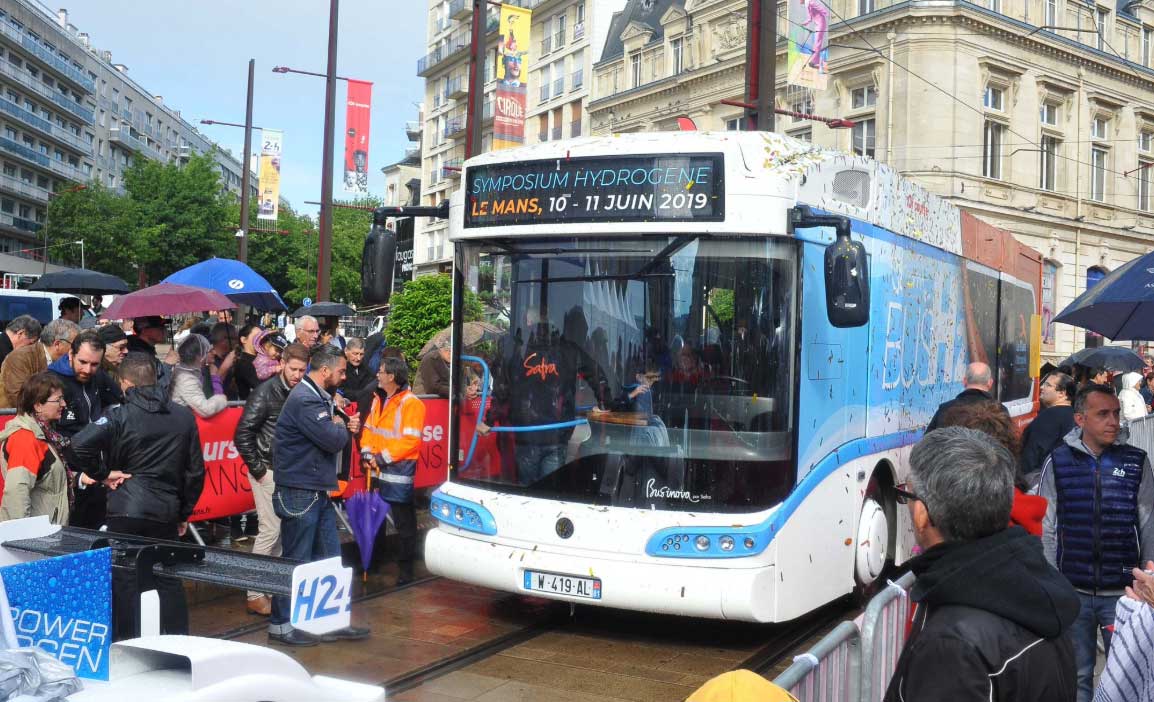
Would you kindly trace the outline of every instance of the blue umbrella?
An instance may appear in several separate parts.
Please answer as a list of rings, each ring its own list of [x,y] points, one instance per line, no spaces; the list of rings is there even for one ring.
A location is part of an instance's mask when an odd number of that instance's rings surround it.
[[[1154,252],[1133,260],[1111,272],[1077,298],[1052,320],[1065,323],[1095,332],[1113,340],[1154,340]]]
[[[348,520],[360,552],[362,565],[367,578],[367,571],[372,558],[374,543],[380,528],[385,520],[390,508],[375,490],[367,490],[362,492],[358,492],[346,499],[345,504]]]
[[[235,260],[222,258],[213,258],[185,268],[170,275],[163,282],[201,287],[214,290],[223,294],[236,303],[268,311],[286,310],[287,307],[277,292],[265,279],[244,263]]]

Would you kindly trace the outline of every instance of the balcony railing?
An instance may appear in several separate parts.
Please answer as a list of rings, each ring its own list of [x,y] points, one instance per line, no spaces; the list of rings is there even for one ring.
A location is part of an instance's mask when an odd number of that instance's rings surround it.
[[[562,95],[564,92],[564,78],[562,77],[554,80],[553,85],[553,95],[556,97]]]
[[[453,19],[459,20],[469,16],[472,10],[472,4],[471,0],[452,0],[449,6],[449,16]]]
[[[94,121],[94,113],[77,102],[65,97],[33,76],[25,69],[17,67],[7,61],[0,61],[0,74],[35,92],[40,96],[52,101],[55,105],[67,111],[84,122],[90,124]]]
[[[484,103],[483,114],[483,120],[489,120],[493,118],[493,112],[494,104],[491,100]]]
[[[549,35],[541,40],[540,45],[540,51],[539,56],[544,56],[552,51],[552,39]]]
[[[538,142],[548,142],[548,130],[543,130],[538,132]]]
[[[576,41],[580,39],[584,36],[585,30],[585,26],[584,22],[579,22],[573,25],[573,40]]]
[[[4,175],[0,175],[0,190],[15,194],[44,203],[48,202],[51,194],[48,190],[14,177]]]
[[[408,160],[415,159],[419,159],[421,154],[421,147],[407,147],[404,152],[405,158]]]
[[[0,137],[0,148],[9,153],[15,155],[35,164],[45,168],[49,167],[51,163],[51,159],[47,156],[27,146],[6,137]]]
[[[450,118],[446,123],[444,130],[444,138],[447,140],[455,138],[464,132],[467,126],[467,119],[463,116]]]
[[[145,143],[144,141],[132,136],[130,132],[131,131],[122,126],[119,127],[112,127],[109,131],[110,141],[117,142],[129,149],[140,154],[149,159],[158,161],[162,160],[159,152]]]
[[[445,44],[418,60],[417,69],[417,75],[423,77],[434,68],[470,46],[471,38],[467,32],[460,32],[451,36]]]
[[[563,131],[561,126],[555,126],[552,130],[551,137],[552,135],[552,140],[560,140],[563,135]]]
[[[19,43],[23,49],[38,59],[54,71],[90,93],[96,89],[94,80],[68,62],[51,52],[27,35],[6,22],[0,22],[0,33]]]
[[[458,76],[448,82],[445,88],[444,95],[445,99],[454,99],[467,95],[468,89],[468,85],[464,77]]]
[[[42,224],[29,219],[19,217],[5,213],[0,213],[0,224],[2,224],[31,233],[37,233],[43,226]]]
[[[554,48],[559,50],[564,47],[565,43],[565,32],[562,28],[562,30],[555,32],[552,37],[552,41]]]
[[[5,98],[0,98],[0,110],[21,123],[34,129],[39,132],[59,141],[84,154],[92,154],[92,146],[81,137],[49,121],[34,114],[30,111]]]
[[[570,123],[570,137],[578,137],[582,135],[582,120],[575,120]]]
[[[53,159],[50,159],[49,166],[52,171],[58,175],[68,180],[76,182],[84,182],[88,180],[89,176],[79,169],[65,162]]]
[[[447,178],[458,178],[461,176],[463,165],[463,159],[457,158],[446,162],[443,164],[442,169],[443,175]]]
[[[576,90],[582,87],[583,83],[583,69],[578,69],[572,73],[571,78],[571,90]]]
[[[539,102],[542,103],[548,102],[550,99],[550,85],[546,83],[540,87],[540,93]]]

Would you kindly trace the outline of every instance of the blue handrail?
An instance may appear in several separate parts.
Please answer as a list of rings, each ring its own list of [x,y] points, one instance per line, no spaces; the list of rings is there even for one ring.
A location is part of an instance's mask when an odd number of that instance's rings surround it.
[[[583,417],[569,421],[540,425],[491,427],[489,431],[501,433],[523,433],[568,428],[588,424],[588,420]],[[483,359],[473,356],[461,356],[462,361],[478,363],[483,369],[482,391],[476,424],[483,423],[489,392],[490,371],[487,364]],[[475,427],[466,458],[460,470],[467,469],[473,458],[479,435]]]

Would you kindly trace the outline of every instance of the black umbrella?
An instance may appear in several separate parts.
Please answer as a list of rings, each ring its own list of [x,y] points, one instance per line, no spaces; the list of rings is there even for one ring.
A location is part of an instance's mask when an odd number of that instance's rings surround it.
[[[129,288],[126,282],[115,276],[82,268],[75,268],[45,274],[30,286],[29,290],[90,295],[121,294],[129,292]]]
[[[340,303],[321,301],[299,308],[294,312],[293,317],[300,317],[305,315],[309,315],[315,317],[332,317],[355,316],[355,311],[350,306]]]
[[[1092,368],[1104,368],[1110,371],[1130,372],[1143,370],[1145,366],[1144,360],[1133,351],[1124,347],[1108,346],[1093,348],[1086,348],[1079,351],[1062,361],[1060,365],[1070,366],[1080,365]]]

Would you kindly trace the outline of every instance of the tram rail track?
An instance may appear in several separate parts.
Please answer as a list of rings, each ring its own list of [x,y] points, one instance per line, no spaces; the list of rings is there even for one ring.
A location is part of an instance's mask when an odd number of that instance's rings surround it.
[[[795,651],[807,641],[846,618],[855,615],[857,611],[845,601],[838,601],[818,609],[790,623],[783,625],[780,631],[776,631],[771,638],[756,651],[739,664],[735,669],[746,669],[761,675],[768,673],[786,656]]]

